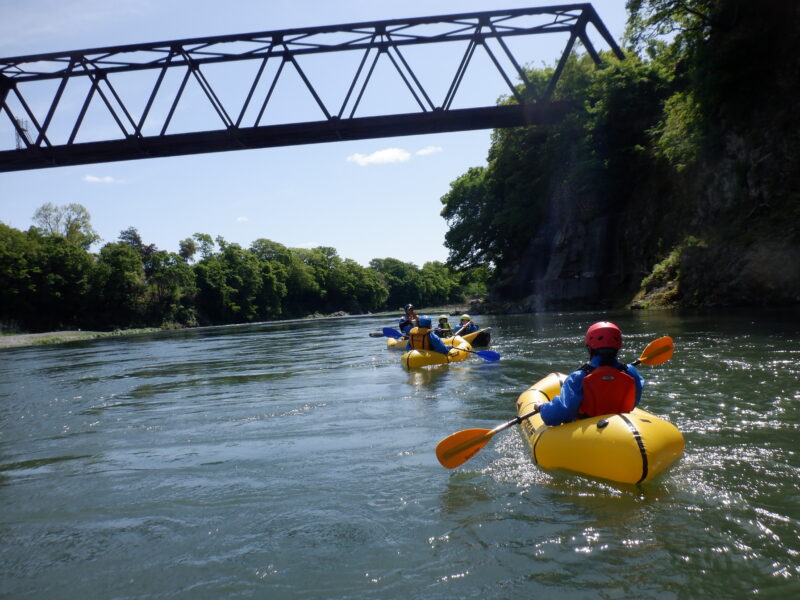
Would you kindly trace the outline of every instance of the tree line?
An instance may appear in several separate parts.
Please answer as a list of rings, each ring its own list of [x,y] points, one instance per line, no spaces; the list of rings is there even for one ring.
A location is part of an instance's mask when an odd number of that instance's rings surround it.
[[[332,247],[292,248],[264,238],[255,240],[248,248],[202,232],[178,242],[179,252],[170,252],[145,243],[134,226],[122,231],[116,241],[106,243],[94,254],[89,248],[100,239],[91,226],[89,211],[77,203],[59,207],[49,203],[36,210],[33,226],[23,232],[0,222],[0,323],[6,328],[40,331],[78,328],[103,330],[138,327],[175,327],[239,323],[300,317],[337,312],[364,313],[397,309],[408,302],[429,306],[460,302],[484,292],[487,274],[484,268],[456,271],[435,260],[420,267],[394,258],[373,259],[367,267],[339,255]]]

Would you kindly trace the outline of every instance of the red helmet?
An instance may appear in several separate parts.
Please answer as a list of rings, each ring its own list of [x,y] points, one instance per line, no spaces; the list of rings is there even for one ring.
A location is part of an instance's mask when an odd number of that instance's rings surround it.
[[[585,338],[585,343],[590,349],[609,348],[614,348],[618,349],[622,347],[622,336],[621,331],[614,323],[603,321],[594,324],[588,328]]]

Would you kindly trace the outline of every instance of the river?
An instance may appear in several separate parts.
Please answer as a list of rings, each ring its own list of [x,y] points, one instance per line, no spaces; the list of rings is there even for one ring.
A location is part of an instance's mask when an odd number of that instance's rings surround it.
[[[367,334],[393,324],[392,318],[369,316],[196,329],[0,351],[0,598],[71,599],[402,599],[800,597],[800,315],[756,311],[685,315],[670,312],[560,313],[479,317],[480,326],[492,326],[492,347],[503,356],[497,363],[474,358],[447,366],[408,372],[399,365],[400,353]],[[623,360],[632,361],[651,340],[669,334],[675,341],[675,356],[662,366],[639,368],[646,381],[642,407],[674,423],[687,439],[684,457],[657,480],[635,488],[536,468],[516,427],[502,433],[466,464],[450,472],[438,465],[433,448],[446,435],[470,427],[492,427],[513,418],[516,396],[548,372],[573,370],[583,362],[582,332],[599,317],[611,317],[625,332]]]

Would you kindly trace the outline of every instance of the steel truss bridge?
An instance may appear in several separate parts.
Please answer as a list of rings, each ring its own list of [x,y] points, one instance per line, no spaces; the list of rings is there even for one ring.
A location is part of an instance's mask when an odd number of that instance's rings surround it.
[[[601,60],[586,31],[591,24],[619,58],[624,56],[592,6],[586,3],[359,23],[129,45],[0,59],[0,168],[1,172],[134,159],[405,135],[527,125],[556,121],[564,112],[563,104],[551,100],[557,82],[577,40],[597,64]],[[567,43],[546,85],[532,83],[511,50],[511,41],[521,37],[560,33]],[[484,106],[457,106],[456,97],[477,54],[496,69],[509,102]],[[370,93],[389,98],[374,73],[381,60],[407,91],[411,109],[393,114],[365,114],[363,97]],[[292,74],[299,87],[293,97],[304,96],[317,113],[304,121],[291,111],[274,111],[276,92]],[[333,59],[316,81],[307,61],[347,54],[353,70],[340,72]],[[215,84],[211,73],[237,68],[235,78],[243,93],[231,100],[230,86]],[[443,62],[430,59],[434,50],[445,45],[456,50],[451,71],[443,70]],[[421,65],[435,64],[436,85],[424,84]],[[342,85],[338,98],[318,82],[333,77]],[[416,46],[425,49],[420,62],[410,60]],[[190,125],[178,123],[181,112],[191,114]]]

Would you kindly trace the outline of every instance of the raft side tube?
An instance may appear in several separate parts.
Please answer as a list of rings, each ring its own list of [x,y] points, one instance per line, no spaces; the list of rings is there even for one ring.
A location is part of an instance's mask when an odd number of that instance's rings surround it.
[[[464,360],[471,354],[464,350],[471,350],[471,346],[469,342],[457,335],[455,338],[444,338],[442,341],[447,345],[454,346],[447,356],[438,352],[426,350],[412,350],[405,352],[401,358],[401,364],[409,369],[433,365],[444,364]]]

